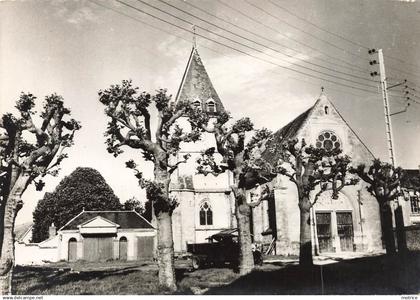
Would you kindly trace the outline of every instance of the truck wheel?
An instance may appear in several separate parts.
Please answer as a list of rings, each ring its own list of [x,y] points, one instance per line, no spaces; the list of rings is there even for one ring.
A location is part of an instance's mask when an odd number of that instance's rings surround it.
[[[193,257],[191,258],[192,260],[192,268],[193,270],[197,270],[199,269],[201,264],[199,258],[197,257]]]

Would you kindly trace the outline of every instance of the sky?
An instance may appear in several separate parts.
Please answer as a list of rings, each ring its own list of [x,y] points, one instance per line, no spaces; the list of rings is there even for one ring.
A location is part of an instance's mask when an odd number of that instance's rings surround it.
[[[377,70],[377,65],[369,66],[369,60],[378,58],[367,54],[368,48],[383,49],[387,76],[389,85],[408,80],[414,100],[406,112],[394,115],[392,121],[397,164],[405,168],[418,168],[420,161],[419,148],[420,110],[420,6],[416,1],[356,0],[309,0],[291,1],[269,0],[166,0],[172,7],[159,0],[120,0],[125,3],[162,19],[156,19],[117,1],[83,0],[56,0],[52,1],[0,1],[0,113],[15,112],[13,107],[21,92],[30,92],[38,97],[38,109],[45,96],[55,92],[63,96],[67,106],[71,108],[73,117],[81,122],[83,128],[76,134],[74,146],[66,151],[70,157],[64,161],[59,176],[46,179],[47,184],[42,192],[37,192],[30,186],[23,196],[24,206],[17,218],[17,224],[31,220],[34,207],[45,191],[52,192],[62,178],[79,166],[95,168],[101,173],[119,198],[124,201],[134,196],[141,200],[146,198],[131,172],[123,163],[130,158],[141,157],[139,153],[129,150],[116,159],[106,151],[104,132],[107,121],[97,95],[98,91],[126,79],[132,79],[135,86],[149,92],[166,87],[171,95],[176,95],[193,43],[192,25],[196,25],[196,42],[199,53],[215,88],[226,108],[236,119],[248,115],[256,126],[277,130],[315,103],[323,87],[326,94],[354,130],[376,156],[388,160],[386,142],[383,104],[378,83],[370,81],[370,72]],[[400,86],[393,89],[390,95],[390,112],[402,111],[406,106]],[[141,168],[147,176],[151,176],[151,164],[141,164]],[[201,19],[179,11],[177,7]],[[163,12],[180,17],[184,22]],[[160,11],[147,5],[156,6]]]

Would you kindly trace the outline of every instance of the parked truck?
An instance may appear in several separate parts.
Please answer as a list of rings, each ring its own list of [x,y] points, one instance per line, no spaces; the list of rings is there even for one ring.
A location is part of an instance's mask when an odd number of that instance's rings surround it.
[[[187,244],[187,251],[190,255],[192,269],[196,270],[200,268],[214,266],[223,266],[228,265],[234,268],[238,265],[239,259],[239,253],[238,234],[237,229],[230,229],[228,230],[224,230],[207,238],[209,242],[205,243],[195,243]],[[263,262],[261,252],[253,246],[254,263],[260,266]]]

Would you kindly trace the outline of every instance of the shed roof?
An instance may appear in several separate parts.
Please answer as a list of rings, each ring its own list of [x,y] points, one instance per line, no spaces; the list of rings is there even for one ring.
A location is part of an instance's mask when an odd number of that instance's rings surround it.
[[[153,226],[143,217],[134,211],[83,211],[71,220],[60,229],[60,231],[65,230],[77,230],[79,225],[80,225],[99,216],[110,221],[119,225],[119,229],[153,229]]]

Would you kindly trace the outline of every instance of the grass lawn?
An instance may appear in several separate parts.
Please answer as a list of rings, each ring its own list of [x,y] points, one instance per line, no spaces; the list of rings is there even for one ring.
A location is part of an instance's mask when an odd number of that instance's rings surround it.
[[[189,273],[187,261],[176,261],[176,273],[180,294],[323,294],[416,294],[420,293],[420,252],[408,254],[405,258],[398,257],[388,258],[384,256],[361,258],[354,259],[321,266],[317,265],[308,270],[304,270],[289,262],[285,263],[279,262],[266,263],[247,276],[241,277],[228,268],[209,268]],[[73,264],[65,263],[57,263],[44,266],[17,267],[14,278],[15,294],[94,294],[99,295],[108,294],[166,294],[157,285],[157,266],[151,262],[109,262],[101,264],[97,263],[78,262]]]

